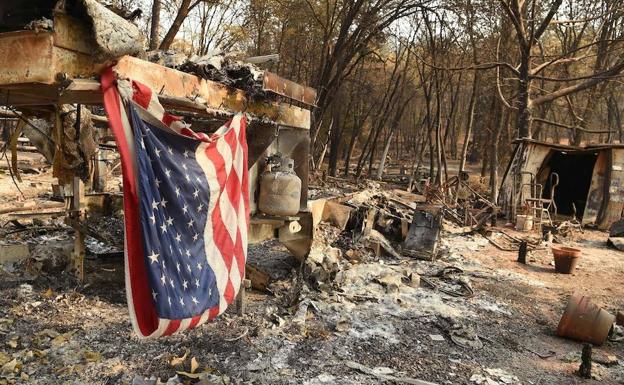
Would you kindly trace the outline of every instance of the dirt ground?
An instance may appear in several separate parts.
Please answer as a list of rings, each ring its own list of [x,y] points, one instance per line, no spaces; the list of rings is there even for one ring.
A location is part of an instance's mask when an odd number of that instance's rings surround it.
[[[154,384],[158,383],[245,384],[417,384],[416,379],[438,384],[624,384],[624,343],[608,341],[594,350],[594,380],[582,380],[577,374],[582,343],[556,337],[554,332],[570,294],[576,291],[589,295],[597,304],[612,312],[624,308],[624,253],[607,248],[605,232],[586,230],[569,243],[584,251],[575,275],[555,274],[549,247],[531,252],[526,266],[516,262],[517,253],[501,251],[480,234],[456,234],[452,227],[442,233],[439,258],[435,262],[375,255],[349,240],[349,235],[323,222],[317,231],[317,252],[328,253],[336,247],[341,255],[337,272],[324,282],[310,282],[302,277],[300,265],[275,241],[249,247],[249,261],[269,272],[274,280],[265,292],[248,291],[246,314],[238,316],[233,307],[215,321],[190,332],[158,340],[138,340],[132,333],[126,303],[122,257],[89,257],[86,262],[86,281],[80,284],[58,264],[44,262],[52,255],[62,255],[72,248],[72,231],[53,221],[34,223],[19,219],[25,226],[62,227],[54,230],[9,233],[8,215],[0,216],[1,243],[28,241],[36,245],[39,259],[33,263],[0,266],[0,384]],[[52,177],[47,173],[27,175],[21,185],[28,197],[47,195]],[[0,208],[17,203],[20,199],[7,174],[0,174]],[[437,279],[436,273],[449,265],[461,269],[454,284]],[[471,297],[452,295],[466,288],[456,282],[463,282],[475,292]],[[522,235],[507,227],[500,227],[509,234]],[[436,290],[424,281],[437,282]]]

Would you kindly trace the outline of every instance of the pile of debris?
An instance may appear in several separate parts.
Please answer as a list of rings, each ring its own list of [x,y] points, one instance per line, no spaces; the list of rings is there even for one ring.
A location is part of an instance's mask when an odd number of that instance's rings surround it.
[[[349,235],[351,242],[365,245],[373,249],[376,255],[385,254],[396,257],[402,254],[407,254],[428,259],[435,257],[436,242],[441,226],[440,207],[425,204],[425,197],[396,189],[391,190],[385,189],[378,183],[370,182],[368,188],[358,192],[336,197],[322,198],[310,202],[311,209],[318,221],[326,221]]]
[[[184,72],[191,73],[201,78],[218,82],[245,91],[246,95],[252,97],[268,97],[262,90],[263,82],[263,72],[253,64],[243,62],[234,54],[219,51],[215,52],[211,52],[204,56],[200,57],[193,56],[177,68]]]
[[[311,252],[304,263],[304,271],[309,279],[317,288],[345,278],[341,273],[345,265],[378,260],[385,258],[396,261],[408,259],[434,260],[438,254],[438,241],[442,227],[442,206],[427,204],[424,196],[396,189],[389,189],[379,183],[369,181],[366,188],[361,191],[338,196],[319,198],[308,203],[317,224]],[[391,289],[402,283],[412,283],[418,286],[421,278],[408,273],[393,272],[392,274],[385,268],[375,274],[375,278],[383,286]],[[437,287],[436,282],[447,279],[453,274],[449,271],[432,273],[427,280],[428,286]],[[452,292],[469,295],[470,289],[464,286]]]
[[[193,74],[201,78],[213,81],[242,90],[250,97],[265,98],[269,96],[263,90],[263,78],[264,72],[252,63],[245,62],[239,53],[228,53],[218,50],[209,53],[203,56],[194,55],[190,57],[182,53],[178,53],[169,51],[152,51],[147,53],[147,59],[152,62],[184,72]]]
[[[463,172],[457,176],[451,177],[445,184],[438,186],[426,185],[424,193],[428,202],[439,204],[444,208],[444,217],[458,225],[458,226],[467,227],[471,230],[481,229],[490,221],[495,222],[499,210],[496,204],[492,202],[486,197],[471,186],[469,182],[470,178],[469,173]]]
[[[11,219],[0,231],[1,238],[0,245],[0,265],[3,271],[29,279],[44,275],[54,279],[62,273],[67,273],[70,277],[71,257],[74,250],[74,229],[68,225],[61,213],[57,215],[52,214],[48,217],[27,219]],[[87,258],[123,257],[123,219],[118,216],[91,216],[88,222],[88,235],[85,241]]]

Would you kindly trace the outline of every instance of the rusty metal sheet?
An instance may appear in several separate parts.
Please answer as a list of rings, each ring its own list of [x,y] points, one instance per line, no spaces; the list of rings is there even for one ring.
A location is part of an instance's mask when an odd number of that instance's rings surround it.
[[[600,212],[606,205],[605,199],[609,160],[608,151],[603,150],[599,152],[593,169],[592,178],[588,194],[586,206],[583,214],[582,223],[583,225],[596,223]]]
[[[20,31],[0,34],[0,68],[0,86],[3,98],[0,102],[4,104],[21,105],[42,105],[57,104],[59,100],[59,91],[62,87],[58,83],[57,74],[67,74],[67,78],[80,77],[91,77],[98,74],[104,66],[94,62],[90,54],[55,46],[57,35],[48,32]]]
[[[602,211],[599,215],[599,229],[607,229],[616,221],[621,219],[624,208],[624,149],[614,148],[610,150],[611,161],[608,167],[609,176],[607,186],[608,190],[606,195],[607,203]]]
[[[265,71],[263,81],[263,90],[277,94],[300,102],[312,106],[316,106],[316,90],[310,87],[307,87],[281,77],[271,72]]]
[[[0,34],[0,58],[2,58],[0,76],[0,85],[10,85],[24,83],[41,83],[50,84],[54,82],[54,74],[52,70],[54,66],[53,47],[53,35],[47,32],[22,31]]]
[[[57,74],[65,74],[68,80],[76,78],[90,78],[100,73],[105,64],[96,63],[91,55],[83,52],[86,48],[77,43],[73,44],[69,40],[74,37],[79,29],[64,28],[63,21],[58,35],[46,32],[24,31],[0,34],[0,54],[2,70],[0,74],[0,89],[3,96],[9,94],[13,105],[45,105],[63,103],[76,103],[95,104],[101,102],[101,92],[93,86],[72,88],[73,83],[65,90],[65,80],[57,80]],[[186,100],[196,108],[198,106],[206,112],[227,113],[245,111],[279,125],[308,130],[311,123],[311,115],[309,110],[284,103],[261,101],[248,101],[243,92],[216,82],[201,79],[193,75],[128,56],[119,59],[115,68],[118,75],[142,82],[158,92],[162,96],[171,96],[179,100]],[[54,45],[55,41],[70,49]],[[0,103],[8,103],[6,97]]]
[[[404,241],[403,247],[407,254],[420,258],[429,259],[433,259],[437,253],[438,240],[442,225],[442,206],[423,204],[416,207],[414,211],[413,217],[407,236]]]
[[[246,111],[260,118],[267,119],[277,124],[296,128],[309,129],[310,125],[310,111],[295,106],[279,103],[260,101],[248,102],[243,91],[232,88],[219,83],[199,78],[194,75],[128,56],[119,59],[114,71],[120,76],[138,81],[148,86],[162,95],[186,99],[198,105],[204,105],[209,109],[228,112]]]

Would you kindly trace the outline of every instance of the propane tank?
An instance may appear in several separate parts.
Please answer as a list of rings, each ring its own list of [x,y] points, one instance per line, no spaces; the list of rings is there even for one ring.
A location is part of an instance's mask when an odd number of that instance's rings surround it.
[[[267,170],[260,176],[260,185],[258,206],[261,211],[269,215],[286,216],[296,215],[299,211],[301,191],[301,181],[294,171],[294,159],[283,157],[279,154],[274,154],[267,159]]]

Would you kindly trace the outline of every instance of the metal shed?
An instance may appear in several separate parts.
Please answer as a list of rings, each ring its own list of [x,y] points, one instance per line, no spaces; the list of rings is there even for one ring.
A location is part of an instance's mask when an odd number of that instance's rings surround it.
[[[558,218],[570,218],[574,216],[584,225],[594,225],[601,229],[608,229],[612,223],[620,219],[624,208],[624,144],[589,144],[582,146],[573,146],[550,143],[529,139],[515,141],[516,146],[502,181],[498,202],[504,214],[509,218],[513,218],[524,203],[528,193],[527,188],[533,178],[535,184],[542,187],[541,198],[550,198],[550,180],[553,173],[559,175],[559,184],[555,190],[553,199],[556,205]]]

